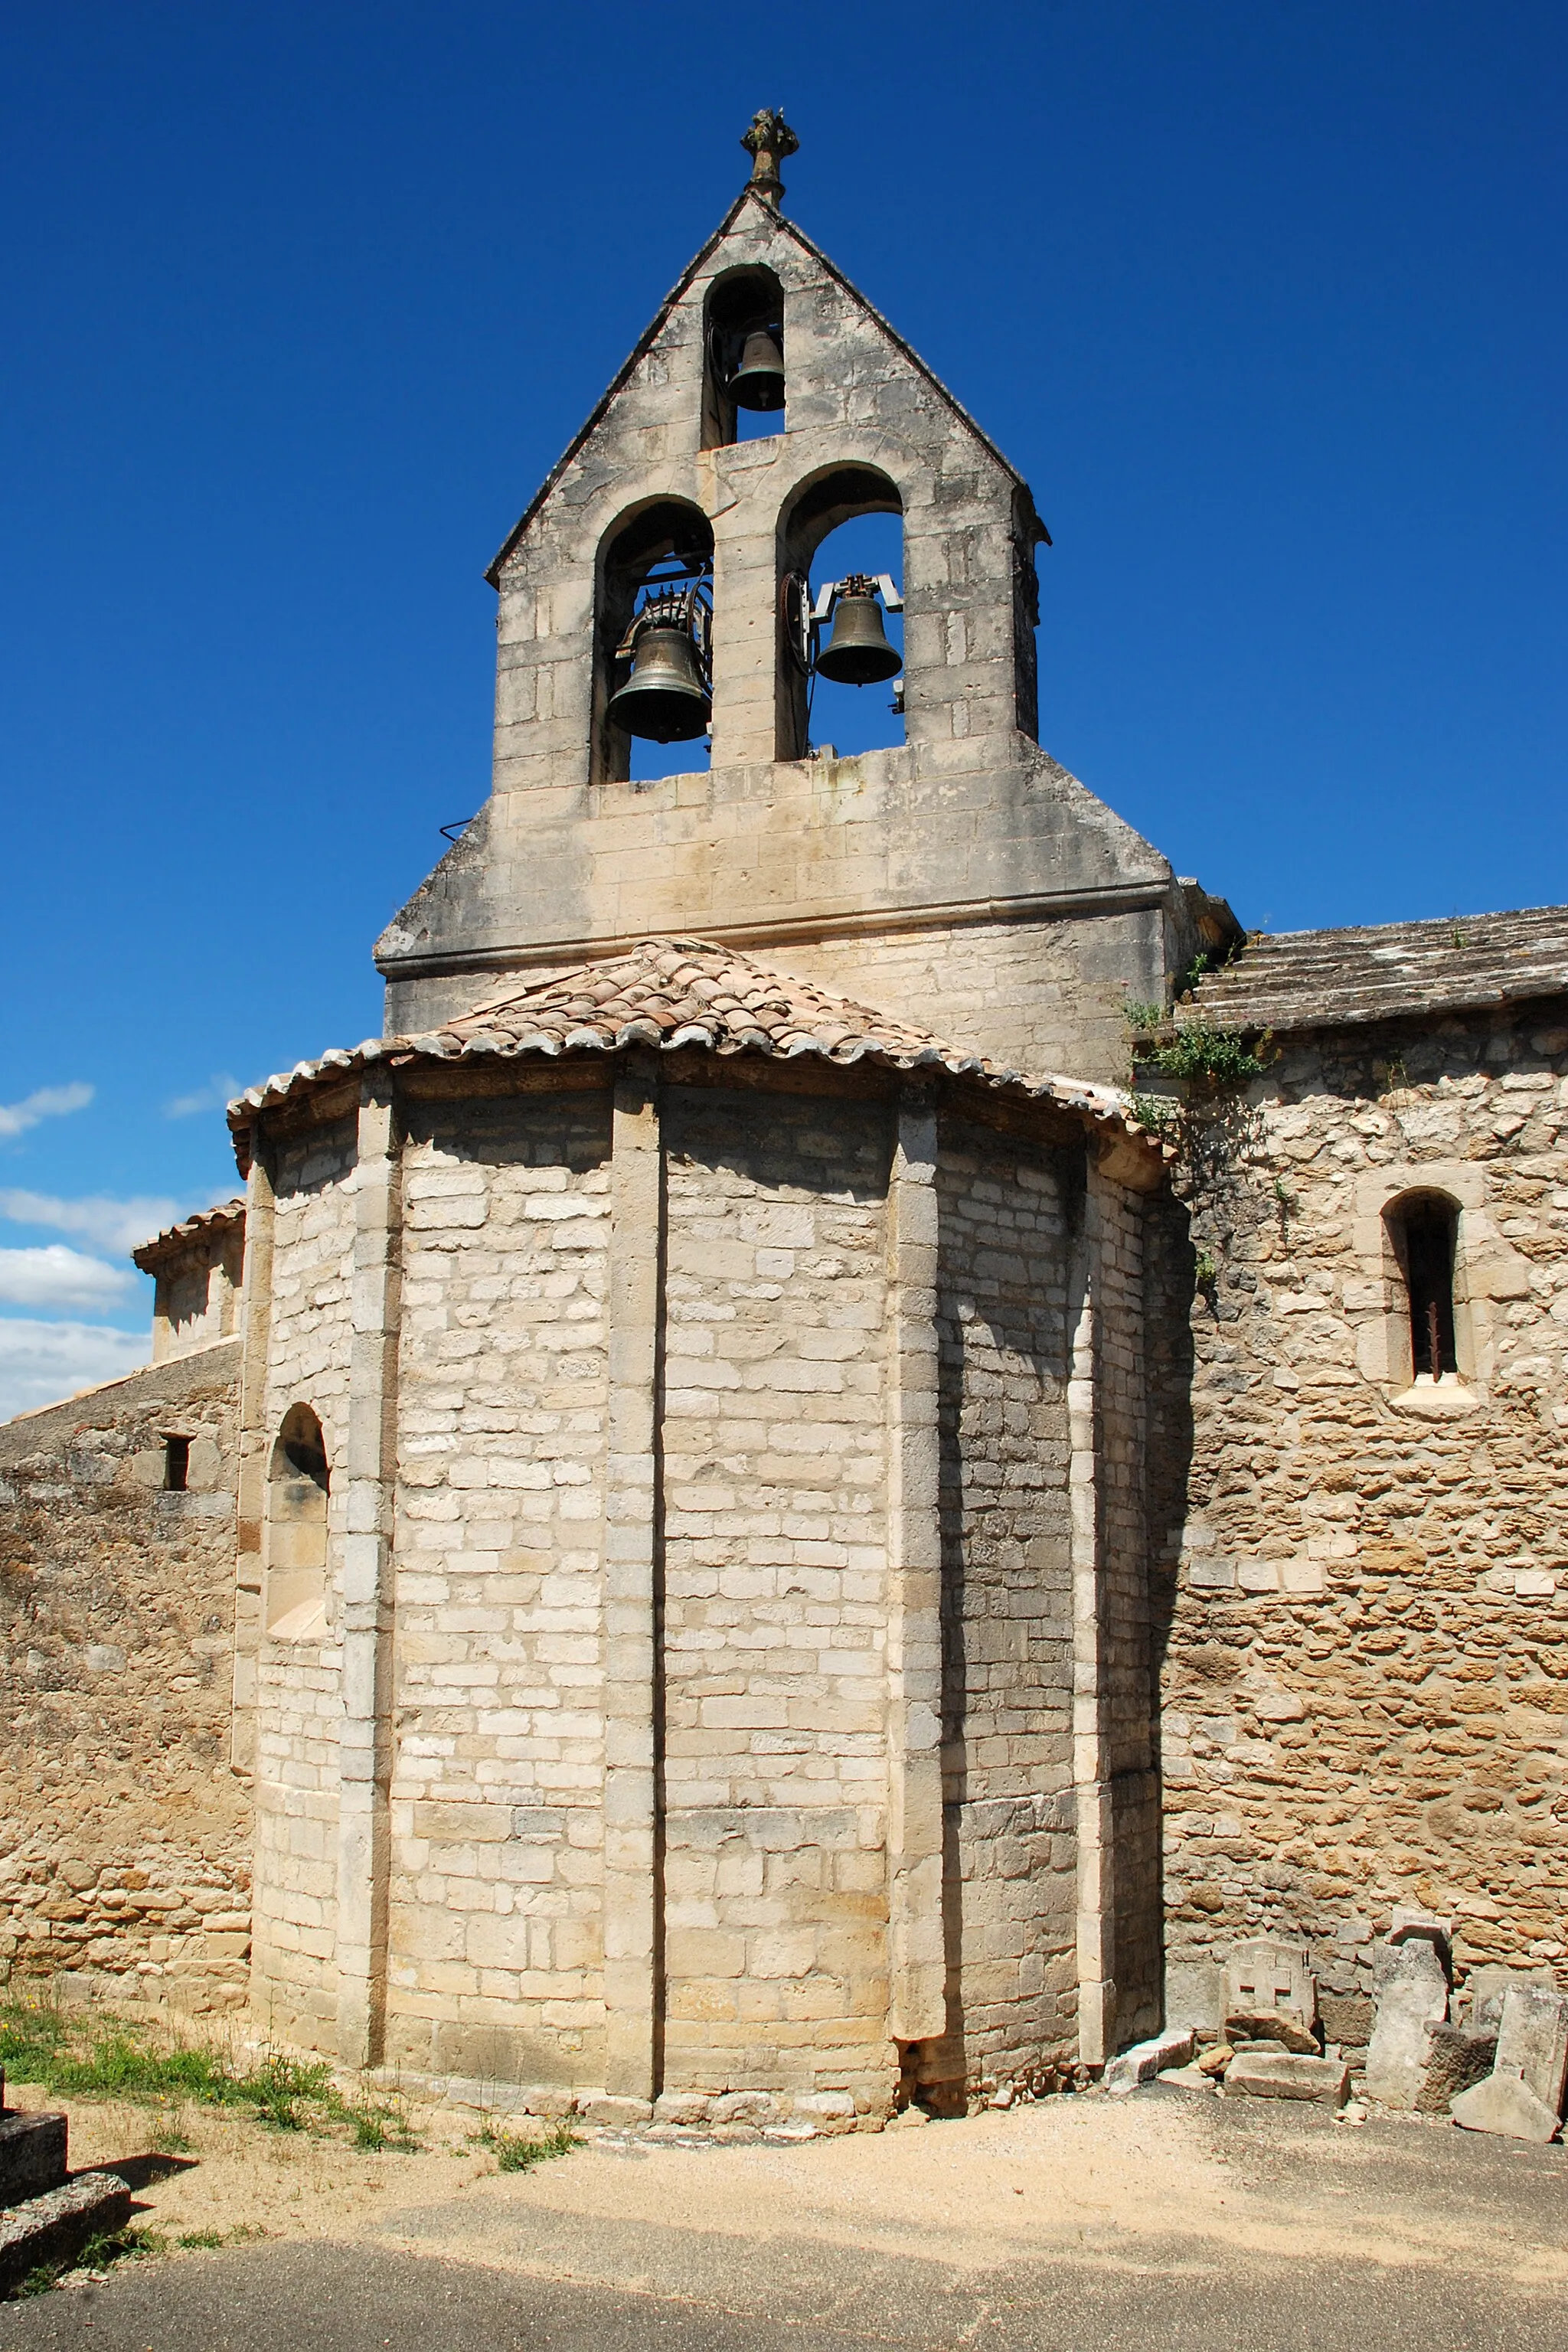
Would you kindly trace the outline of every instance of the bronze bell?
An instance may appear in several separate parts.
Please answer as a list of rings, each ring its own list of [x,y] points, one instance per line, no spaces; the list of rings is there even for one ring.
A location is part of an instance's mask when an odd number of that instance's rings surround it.
[[[783,353],[774,330],[764,326],[752,329],[745,337],[739,366],[730,381],[729,391],[738,406],[760,412],[775,412],[784,407],[785,383]]]
[[[663,743],[693,740],[704,734],[710,716],[710,698],[704,689],[690,630],[678,622],[666,621],[641,630],[633,647],[631,675],[611,698],[606,712],[610,719],[634,735]]]
[[[902,667],[902,657],[886,635],[876,584],[868,575],[852,575],[842,583],[833,606],[831,636],[816,656],[816,673],[833,682],[859,686],[890,678]]]

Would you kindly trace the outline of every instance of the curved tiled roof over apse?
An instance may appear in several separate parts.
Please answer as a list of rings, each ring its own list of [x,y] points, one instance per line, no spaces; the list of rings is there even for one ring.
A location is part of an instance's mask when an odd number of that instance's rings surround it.
[[[244,1165],[250,1125],[258,1113],[376,1062],[445,1061],[626,1051],[639,1046],[667,1052],[693,1049],[721,1055],[754,1055],[783,1062],[810,1055],[841,1067],[864,1061],[901,1071],[930,1067],[1055,1105],[1091,1122],[1142,1139],[1152,1152],[1163,1148],[1139,1124],[1116,1089],[1070,1078],[1009,1070],[949,1045],[932,1034],[706,941],[653,938],[620,955],[579,963],[492,994],[477,1007],[426,1032],[336,1050],[252,1088],[229,1105],[228,1119]]]

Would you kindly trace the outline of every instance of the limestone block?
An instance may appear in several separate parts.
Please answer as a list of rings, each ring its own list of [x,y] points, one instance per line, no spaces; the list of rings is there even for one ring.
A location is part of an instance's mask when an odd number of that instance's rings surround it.
[[[97,2171],[82,2173],[65,2184],[0,2212],[0,2293],[9,2293],[31,2272],[48,2264],[70,2261],[91,2239],[124,2229],[131,2219],[132,2193],[115,2174]]]
[[[1523,1971],[1499,1964],[1486,1964],[1470,1970],[1465,1988],[1470,2030],[1479,2032],[1489,2032],[1495,2038],[1500,2029],[1504,2002],[1509,1990],[1515,1986],[1543,1985],[1550,1989],[1552,1980],[1546,1972]]]
[[[779,2102],[768,2092],[750,2090],[728,2093],[713,2098],[710,2107],[711,2121],[716,2125],[757,2124],[771,2121],[781,2112]]]
[[[13,2205],[58,2187],[65,2180],[67,2163],[67,2117],[61,2113],[12,2113],[0,2115],[0,2206]]]
[[[1223,2021],[1225,1971],[1216,1962],[1168,1962],[1165,1973],[1165,2017],[1169,2025],[1216,2032]]]
[[[1341,2061],[1288,2053],[1241,2052],[1236,2053],[1225,2075],[1226,2094],[1318,2102],[1338,2109],[1349,2096],[1349,2068]]]
[[[1454,2024],[1439,2024],[1430,2028],[1426,2063],[1415,2103],[1416,2111],[1439,2115],[1448,2111],[1452,2099],[1483,2080],[1493,2069],[1498,2046],[1495,2032],[1477,2032]]]
[[[1494,2072],[1479,2084],[1452,2098],[1449,2108],[1456,2123],[1467,2129],[1517,2137],[1543,2144],[1551,2141],[1559,2130],[1559,2114],[1536,2095],[1520,2074]]]
[[[649,2122],[653,2116],[652,2103],[638,2098],[594,2093],[577,2100],[577,2109],[586,2122],[599,2127],[634,2127]]]
[[[1496,2070],[1500,2074],[1519,2073],[1534,2096],[1556,2115],[1561,2115],[1565,2076],[1568,2073],[1568,1998],[1544,1985],[1515,1984],[1505,1993],[1498,2038]]]
[[[1368,2096],[1394,2108],[1409,2109],[1415,2105],[1426,2065],[1428,2029],[1447,2020],[1448,1979],[1436,1946],[1424,1937],[1395,1945],[1385,1942],[1377,1947],[1374,1964],[1375,2021],[1369,2048],[1364,2087]]]
[[[1318,2015],[1316,1985],[1304,1948],[1264,1937],[1246,1940],[1233,1948],[1225,1966],[1225,2015],[1252,2014],[1264,2011],[1285,2013],[1310,2026]]]
[[[1106,2064],[1102,2077],[1103,2088],[1111,2095],[1124,2095],[1156,2078],[1163,2069],[1184,2066],[1193,2057],[1195,2038],[1192,2027],[1168,2028],[1159,2035],[1120,2053]]]
[[[1321,2055],[1317,2035],[1297,2017],[1281,2011],[1252,2010],[1227,2014],[1224,2021],[1225,2037],[1231,2042],[1271,2042],[1290,2052],[1305,2055]]]

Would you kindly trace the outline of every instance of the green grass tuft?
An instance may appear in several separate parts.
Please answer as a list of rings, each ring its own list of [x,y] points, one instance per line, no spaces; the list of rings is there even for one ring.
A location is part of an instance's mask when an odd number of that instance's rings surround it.
[[[538,2136],[508,2132],[487,2121],[473,2137],[474,2143],[494,2153],[499,2171],[523,2172],[543,2162],[570,2154],[582,2143],[569,2123],[563,2120]]]

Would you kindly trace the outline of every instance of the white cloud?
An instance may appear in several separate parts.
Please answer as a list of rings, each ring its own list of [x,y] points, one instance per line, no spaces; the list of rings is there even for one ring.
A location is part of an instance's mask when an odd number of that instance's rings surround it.
[[[65,1400],[83,1388],[122,1376],[148,1360],[151,1344],[145,1336],[122,1332],[103,1326],[73,1322],[54,1323],[0,1317],[0,1419]]]
[[[241,1083],[230,1074],[214,1074],[204,1086],[187,1094],[175,1097],[164,1105],[164,1116],[171,1118],[179,1118],[211,1110],[221,1110],[242,1091]]]
[[[134,1274],[58,1243],[41,1246],[0,1250],[0,1302],[47,1310],[112,1308],[135,1284]]]
[[[75,1235],[100,1248],[123,1255],[175,1222],[181,1213],[177,1201],[158,1195],[118,1199],[103,1195],[70,1200],[19,1189],[0,1187],[0,1216],[19,1224],[41,1226]]]
[[[11,1105],[0,1105],[0,1139],[13,1139],[29,1130],[47,1118],[64,1115],[87,1108],[94,1098],[94,1087],[80,1081],[37,1090],[23,1100]]]

